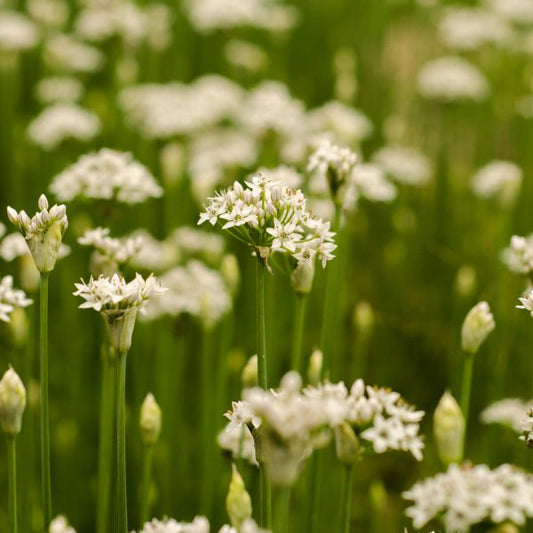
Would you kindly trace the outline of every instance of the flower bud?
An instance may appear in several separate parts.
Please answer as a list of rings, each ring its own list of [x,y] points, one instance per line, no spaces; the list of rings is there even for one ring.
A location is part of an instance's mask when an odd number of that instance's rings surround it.
[[[340,425],[336,426],[334,431],[335,437],[335,448],[337,457],[341,463],[347,466],[355,464],[359,457],[359,452],[360,448],[358,439],[350,425],[344,420]]]
[[[470,354],[475,354],[488,335],[495,327],[495,323],[494,318],[490,310],[488,303],[483,301],[479,303],[470,310],[465,319],[462,326],[461,337],[462,349]]]
[[[48,230],[41,235],[37,235],[27,240],[28,246],[35,262],[36,268],[42,273],[50,272],[54,269],[56,261],[59,255],[61,246],[62,238],[64,231],[62,221],[58,220],[49,226]]]
[[[465,298],[470,296],[475,290],[477,285],[477,276],[476,272],[474,268],[468,265],[462,265],[457,271],[455,279],[455,290],[458,295]]]
[[[242,385],[243,389],[252,388],[258,385],[258,355],[253,355],[248,361],[244,367],[242,371],[241,377]]]
[[[239,530],[244,521],[248,520],[252,515],[252,504],[250,496],[247,491],[243,480],[234,464],[232,466],[232,475],[228,493],[226,500],[226,509],[232,526]]]
[[[146,396],[141,408],[140,423],[143,443],[147,446],[153,446],[158,441],[161,430],[161,410],[153,395],[151,393]]]
[[[315,269],[314,262],[303,261],[305,262],[300,262],[292,272],[291,277],[291,284],[292,288],[296,293],[304,295],[310,293],[312,289]]]
[[[357,303],[354,309],[353,318],[353,322],[356,328],[358,333],[362,336],[367,337],[372,331],[374,327],[375,321],[375,314],[373,308],[368,302],[362,301]]]
[[[22,418],[26,403],[26,391],[23,384],[18,375],[11,367],[5,373],[0,381],[0,423],[4,432],[10,437],[16,436],[21,431]]]
[[[236,257],[232,254],[225,254],[222,260],[221,269],[222,275],[228,287],[231,294],[235,295],[238,289],[240,282],[240,274],[238,262]]]
[[[19,269],[21,287],[27,292],[35,292],[39,289],[40,275],[36,267],[33,259],[31,255],[28,253],[19,257]]]
[[[465,426],[465,422],[463,414],[460,407],[454,398],[449,392],[445,392],[439,402],[434,414],[433,425],[434,437],[440,459],[444,464],[457,463],[462,460],[462,455]]]
[[[322,369],[323,363],[323,354],[320,349],[315,349],[312,353],[309,360],[308,371],[308,380],[311,385],[316,385],[320,382],[321,378]]]

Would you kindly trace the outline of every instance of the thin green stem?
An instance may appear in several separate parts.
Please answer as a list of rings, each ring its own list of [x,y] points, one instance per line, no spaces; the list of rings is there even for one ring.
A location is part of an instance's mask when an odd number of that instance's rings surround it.
[[[258,258],[256,269],[256,304],[257,308],[256,321],[257,349],[258,361],[258,382],[260,387],[264,389],[268,389],[267,368],[266,338],[265,303],[265,272],[266,268],[264,262]]]
[[[306,531],[313,533],[318,531],[318,527],[320,504],[320,492],[319,488],[322,482],[323,464],[324,459],[322,450],[316,450],[311,458],[311,461],[309,475],[309,486],[307,502],[307,527]]]
[[[331,369],[332,351],[333,340],[334,336],[339,334],[338,315],[338,296],[340,279],[340,267],[339,256],[328,266],[326,277],[326,281],[324,305],[324,310],[321,334],[321,349],[323,354],[322,379],[326,378]],[[336,205],[334,223],[332,230],[337,232],[337,240],[340,240],[340,232],[342,209],[341,205]]]
[[[463,440],[463,456],[464,454],[464,447],[466,438],[466,434],[468,426],[469,411],[473,369],[474,358],[474,354],[467,354],[464,361],[460,405],[463,413],[465,424],[465,437]]]
[[[353,482],[353,464],[348,466],[344,466],[342,477],[341,500],[340,512],[339,527],[338,531],[341,533],[350,533],[351,511],[352,490]]]
[[[291,358],[291,369],[301,372],[302,341],[303,337],[305,318],[305,311],[307,299],[306,295],[302,294],[295,294],[294,330]]]
[[[49,406],[48,383],[48,299],[49,277],[49,273],[41,273],[40,280],[40,396],[41,418],[40,424],[41,428],[41,451],[42,493],[44,520],[44,529],[48,530],[52,515],[51,486],[50,455],[49,424]]]
[[[114,363],[113,356],[110,352],[111,348],[105,345],[102,363],[102,382],[100,416],[100,431],[98,465],[98,484],[97,507],[97,533],[107,533],[109,528],[110,506],[110,499],[112,479],[113,449],[113,435],[115,415],[113,407],[113,391],[115,380],[116,365]]]
[[[265,271],[266,267],[263,261],[258,256],[256,270],[256,304],[257,308],[256,319],[257,348],[258,362],[258,382],[260,387],[267,389],[268,385],[267,372],[266,335],[265,304]],[[270,529],[271,525],[271,489],[266,470],[266,465],[261,462],[260,467],[260,525],[264,528]]]
[[[290,507],[291,491],[291,487],[287,486],[279,489],[279,493],[277,498],[276,513],[276,519],[274,531],[276,533],[286,533],[290,531],[289,522],[290,512],[289,514]]]
[[[7,441],[8,453],[8,466],[9,500],[10,533],[17,533],[18,529],[17,502],[17,476],[16,453],[16,441],[15,437],[8,437]]]
[[[126,459],[125,426],[125,396],[126,374],[126,367],[127,353],[118,354],[115,386],[116,404],[116,438],[117,460],[116,487],[117,485],[117,533],[128,533],[127,522],[127,503],[126,480]]]
[[[150,445],[144,446],[144,453],[142,477],[141,499],[140,506],[140,529],[142,529],[144,524],[148,521],[149,517],[150,499],[150,490],[152,474],[153,450],[154,446]]]
[[[213,459],[214,455],[213,444],[215,440],[213,423],[214,419],[213,415],[214,401],[213,360],[213,332],[209,327],[203,327],[200,379],[201,379],[200,390],[201,417],[200,440],[201,462],[202,467],[201,484],[201,505],[202,513],[207,516],[211,516],[211,512],[213,497],[213,484],[214,480],[213,469]]]

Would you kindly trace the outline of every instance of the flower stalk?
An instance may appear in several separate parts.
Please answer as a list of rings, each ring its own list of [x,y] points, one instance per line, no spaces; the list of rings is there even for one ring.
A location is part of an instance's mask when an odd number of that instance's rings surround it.
[[[117,533],[128,533],[127,518],[127,501],[126,478],[126,463],[125,422],[125,398],[126,370],[127,352],[117,353],[117,369],[115,377],[116,428],[116,433],[115,437],[117,458],[116,487],[117,517]]]
[[[340,511],[339,532],[342,533],[350,533],[351,511],[352,490],[353,484],[353,474],[354,464],[345,464],[343,467]]]

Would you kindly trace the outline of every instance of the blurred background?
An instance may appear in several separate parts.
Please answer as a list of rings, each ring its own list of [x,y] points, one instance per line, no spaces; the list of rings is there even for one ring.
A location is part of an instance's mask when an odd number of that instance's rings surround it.
[[[230,476],[229,461],[213,442],[211,472],[216,480],[216,494],[208,511],[198,497],[205,473],[201,463],[198,422],[203,393],[199,385],[202,349],[208,350],[216,386],[212,414],[213,434],[225,425],[224,413],[241,394],[241,370],[255,350],[254,261],[241,243],[195,234],[203,200],[217,189],[248,176],[260,167],[278,169],[280,180],[291,180],[309,195],[312,209],[328,218],[332,205],[306,170],[308,155],[322,134],[357,152],[362,170],[346,203],[344,230],[338,253],[342,289],[338,300],[331,377],[350,384],[357,378],[396,390],[427,414],[422,428],[426,439],[425,461],[417,465],[412,458],[390,454],[367,459],[356,474],[353,531],[412,531],[400,493],[420,478],[441,470],[432,441],[431,414],[446,388],[458,396],[463,357],[460,347],[460,326],[468,310],[480,300],[488,301],[496,319],[496,329],[476,356],[467,455],[474,463],[532,465],[526,449],[512,429],[480,422],[481,411],[500,398],[532,398],[533,325],[528,314],[514,309],[528,279],[508,268],[501,256],[513,236],[532,232],[533,4],[528,0],[492,0],[451,3],[434,0],[292,0],[195,0],[146,2],[129,0],[2,0],[0,4],[0,202],[32,214],[38,198],[64,170],[85,154],[105,147],[130,153],[155,177],[165,194],[132,202],[71,194],[60,186],[52,189],[58,200],[66,200],[70,225],[64,241],[71,249],[51,276],[50,384],[54,510],[66,514],[79,533],[94,531],[102,324],[96,313],[79,310],[73,283],[91,274],[91,250],[76,243],[87,228],[105,226],[118,238],[143,229],[142,257],[123,268],[128,279],[137,271],[161,275],[194,259],[220,276],[232,303],[206,322],[204,308],[218,305],[201,274],[183,306],[138,322],[128,364],[128,480],[131,528],[136,526],[142,450],[137,420],[144,395],[153,392],[163,410],[163,432],[154,454],[153,515],[188,519],[209,511],[215,528],[225,522],[224,500]],[[36,340],[36,305],[1,326],[0,364],[17,367],[30,395],[23,430],[23,531],[39,530],[38,406]],[[267,279],[267,317],[270,383],[275,385],[289,366],[294,301],[288,278],[277,272]],[[306,314],[304,349],[306,359],[319,346],[325,275],[319,266]],[[0,271],[37,298],[25,256],[6,243],[11,227],[0,243]],[[328,531],[327,516],[337,508],[336,463],[331,452],[321,531]],[[305,472],[293,498],[293,516],[301,517],[305,496]],[[0,461],[0,502],[7,502],[6,462]],[[221,268],[227,253],[237,256],[240,282],[235,284],[236,266]],[[7,504],[0,505],[0,530],[7,530]],[[303,518],[295,518],[294,531],[305,531]],[[251,469],[243,473],[254,492]]]

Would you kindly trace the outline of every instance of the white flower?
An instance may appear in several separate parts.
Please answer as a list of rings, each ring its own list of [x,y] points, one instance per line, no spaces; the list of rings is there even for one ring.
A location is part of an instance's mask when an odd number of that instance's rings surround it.
[[[254,72],[262,71],[268,64],[269,58],[266,52],[260,47],[250,42],[237,39],[232,39],[227,44],[224,51],[226,60],[232,65]]]
[[[47,104],[64,101],[69,102],[74,102],[80,99],[84,91],[83,84],[77,78],[64,76],[65,77],[55,77],[43,78],[37,85],[36,92],[37,96],[41,103]]]
[[[202,516],[196,516],[193,521],[189,523],[183,522],[178,522],[173,519],[169,519],[161,521],[155,519],[145,524],[143,528],[139,533],[209,533],[210,528],[208,519]]]
[[[370,201],[388,203],[394,200],[397,194],[396,187],[386,179],[384,171],[379,166],[369,163],[365,163],[354,167],[349,177],[344,195],[343,208],[348,211],[355,209],[360,196]]]
[[[442,473],[418,483],[402,494],[405,499],[413,501],[413,505],[407,509],[406,514],[412,519],[415,528],[422,528],[428,521],[443,515],[446,531],[465,533],[475,524],[488,520],[494,523],[499,523],[510,520],[519,525],[524,525],[527,518],[533,516],[533,477],[509,465],[503,465],[491,471],[486,465],[468,466],[451,465],[446,473]]]
[[[533,22],[533,4],[528,0],[485,0],[485,2],[491,10],[492,10],[498,15],[510,21],[520,24],[529,24]]]
[[[301,190],[293,190],[277,183],[268,177],[257,175],[245,183],[246,189],[238,181],[231,187],[208,199],[198,223],[201,224],[207,221],[213,225],[218,223],[233,236],[249,245],[266,260],[271,252],[287,253],[297,261],[301,261],[304,250],[313,249],[323,266],[334,257],[332,253],[336,246],[333,240],[334,233],[330,232],[330,225],[314,217],[306,207],[306,200]]]
[[[39,39],[39,33],[36,25],[23,15],[15,11],[3,10],[0,13],[0,50],[15,51],[21,51],[33,48],[36,46]]]
[[[115,199],[120,202],[131,204],[141,203],[150,198],[157,198],[163,195],[163,191],[145,166],[134,160],[131,154],[117,151],[106,148],[83,156],[75,163],[56,176],[53,180],[50,189],[58,198],[64,201],[70,201],[77,197],[108,200]]]
[[[520,433],[523,430],[521,425],[524,415],[529,407],[533,405],[533,399],[526,401],[521,400],[517,398],[508,398],[493,403],[483,410],[480,416],[482,422],[486,424],[493,423],[498,423],[512,428],[516,433]]]
[[[57,516],[50,524],[49,533],[77,533],[69,524],[67,520],[64,516]]]
[[[523,237],[514,235],[511,239],[510,246],[503,250],[501,255],[501,259],[512,272],[529,275],[533,272],[533,234]]]
[[[474,66],[460,57],[449,56],[436,59],[429,62],[424,65],[418,75],[418,91],[424,98],[450,102],[465,100],[479,101],[485,99],[489,92],[489,86],[483,74]]]
[[[533,289],[529,289],[529,290],[525,292],[523,296],[519,298],[521,305],[517,305],[516,308],[520,309],[524,309],[530,312],[530,314],[533,318]]]
[[[13,280],[12,276],[6,276],[0,279],[0,320],[6,322],[10,321],[9,315],[16,307],[27,307],[33,303],[32,299],[27,298],[24,291],[13,288]]]
[[[498,201],[504,206],[508,206],[514,204],[520,190],[523,179],[523,171],[515,164],[508,161],[492,161],[477,171],[471,180],[472,189],[476,195],[482,198],[493,199]]]
[[[101,129],[101,122],[97,115],[72,103],[63,102],[54,104],[46,108],[32,121],[28,127],[27,133],[32,142],[44,149],[49,151],[55,149],[62,143],[67,140],[76,140],[82,142],[87,142],[91,140],[99,134]]]
[[[44,27],[58,30],[64,27],[69,17],[69,7],[64,0],[28,0],[26,7],[29,15],[38,23]]]
[[[533,448],[533,408],[530,408],[525,414],[521,420],[520,425],[520,429],[522,433],[519,439],[525,441],[528,446]]]
[[[395,145],[383,147],[373,155],[373,159],[380,167],[384,169],[391,178],[403,184],[416,186],[423,185],[430,181],[432,172],[429,160],[426,156],[419,151],[413,148],[407,148]]]
[[[94,72],[100,69],[104,62],[104,54],[92,46],[88,45],[77,40],[72,36],[64,34],[57,34],[47,40],[44,49],[44,55],[45,63],[53,70],[72,72]]]
[[[132,259],[132,266],[138,269],[153,271],[162,271],[170,268],[177,263],[178,257],[178,252],[175,245],[168,239],[164,241],[159,241],[145,230],[139,230],[130,235],[132,237],[139,238],[141,242],[140,250]]]
[[[54,205],[50,208],[46,197],[43,193],[39,199],[38,204],[39,210],[31,220],[24,210],[18,213],[11,207],[7,208],[8,217],[26,239],[27,244],[38,270],[42,273],[52,271],[61,252],[62,238],[68,226],[68,222],[65,204]]]
[[[475,354],[486,338],[495,327],[495,323],[494,318],[490,310],[488,303],[483,301],[475,305],[466,316],[461,329],[461,344],[463,350],[471,354]]]

